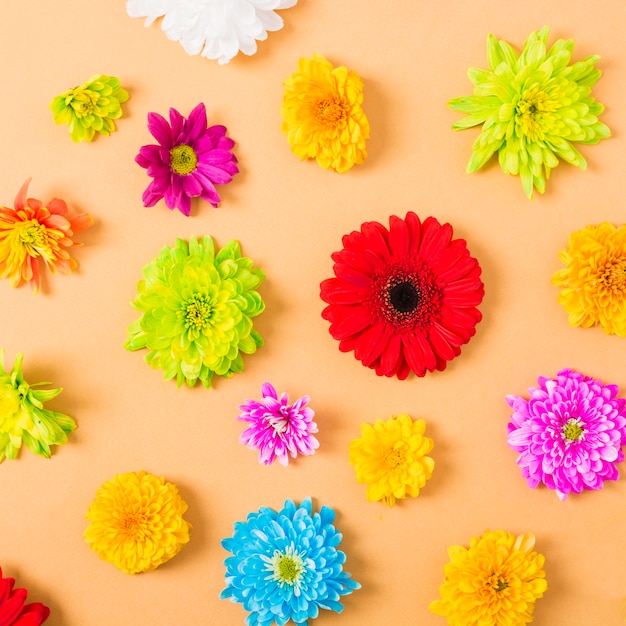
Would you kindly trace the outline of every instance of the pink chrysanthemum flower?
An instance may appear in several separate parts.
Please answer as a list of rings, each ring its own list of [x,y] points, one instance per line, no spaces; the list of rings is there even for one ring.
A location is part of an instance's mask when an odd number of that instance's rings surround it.
[[[310,396],[303,396],[290,405],[288,394],[283,392],[279,399],[275,388],[269,383],[264,383],[261,388],[263,398],[259,401],[247,400],[239,408],[242,412],[237,418],[250,424],[240,437],[240,442],[252,449],[259,449],[259,462],[269,465],[276,459],[285,467],[288,463],[288,453],[294,458],[298,455],[312,455],[319,446],[319,441],[311,434],[318,432],[317,424],[313,421],[314,411],[306,406],[310,400]]]
[[[191,197],[201,197],[217,208],[221,198],[215,188],[215,184],[225,184],[231,181],[234,174],[238,173],[237,159],[231,151],[235,141],[225,136],[226,128],[220,125],[208,127],[205,105],[201,103],[194,108],[186,120],[175,108],[170,108],[170,124],[158,113],[148,113],[148,128],[159,144],[142,146],[135,160],[153,179],[143,194],[144,207],[153,206],[164,197],[168,209],[178,208],[184,215],[190,216]]]
[[[581,493],[584,489],[595,490],[602,488],[604,480],[617,480],[619,473],[616,464],[624,460],[622,446],[626,445],[626,400],[617,397],[618,389],[617,385],[604,385],[600,381],[565,368],[554,378],[538,377],[539,387],[529,388],[530,400],[514,395],[507,395],[506,400],[514,411],[508,426],[508,445],[519,453],[517,462],[531,489],[542,483],[556,491],[559,498],[564,501],[569,493]]]
[[[41,286],[40,268],[43,264],[53,273],[60,272],[69,275],[77,266],[77,262],[70,256],[69,249],[82,244],[72,240],[75,234],[90,227],[93,223],[91,216],[85,213],[70,217],[66,203],[57,197],[45,204],[39,200],[27,197],[30,177],[20,189],[14,201],[14,209],[0,206],[0,277],[8,277],[12,287],[17,287],[27,281],[31,286],[33,293],[38,293]]]

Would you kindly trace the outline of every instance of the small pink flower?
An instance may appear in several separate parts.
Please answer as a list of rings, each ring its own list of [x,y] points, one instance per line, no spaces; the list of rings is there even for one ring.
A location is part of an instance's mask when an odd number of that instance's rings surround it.
[[[288,452],[293,459],[298,455],[312,455],[319,446],[319,441],[311,434],[318,432],[317,424],[313,421],[314,411],[306,406],[310,400],[310,396],[303,396],[290,405],[288,394],[284,393],[278,398],[277,392],[270,383],[264,383],[261,388],[262,400],[248,400],[238,407],[242,412],[237,418],[250,424],[240,437],[240,442],[250,448],[259,450],[258,462],[270,465],[276,458],[285,467],[288,463]]]

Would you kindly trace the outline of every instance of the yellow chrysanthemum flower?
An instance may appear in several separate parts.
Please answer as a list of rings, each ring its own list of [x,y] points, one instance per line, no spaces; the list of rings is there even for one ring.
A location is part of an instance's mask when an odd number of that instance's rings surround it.
[[[448,551],[450,562],[444,566],[444,582],[439,589],[441,599],[431,603],[429,608],[433,613],[447,617],[449,626],[523,626],[532,621],[535,601],[542,597],[547,588],[543,567],[545,558],[534,550],[535,538],[531,532],[517,536],[509,532],[488,530],[480,537],[473,537],[468,548],[458,545],[450,547]]]
[[[362,109],[363,95],[363,83],[357,73],[342,66],[335,68],[322,55],[314,54],[312,59],[300,58],[298,70],[284,82],[285,91],[281,109],[282,121],[281,130],[287,134],[287,138],[293,152],[302,159],[315,158],[321,167],[343,173],[356,164],[362,164],[367,156],[366,141],[369,137],[369,123]]]
[[[582,326],[586,328],[599,324],[607,334],[614,334],[626,337],[626,224],[618,228],[609,223],[605,222],[596,225],[590,225],[570,235],[568,247],[560,252],[559,257],[566,267],[553,275],[552,284],[562,287],[559,297],[559,302],[569,314],[569,322],[572,327]]]
[[[102,559],[111,563],[124,572],[130,574],[152,571],[176,555],[189,540],[190,524],[182,518],[188,507],[179,494],[176,486],[145,471],[117,474],[113,479],[106,482],[97,490],[95,499],[88,509],[86,518],[91,521],[83,536],[90,546]]]
[[[401,414],[385,421],[378,419],[373,425],[365,422],[361,426],[361,438],[353,440],[350,444],[349,453],[350,463],[355,467],[357,482],[368,485],[366,494],[368,501],[381,501],[393,507],[397,499],[402,499],[408,496],[417,497],[420,490],[431,477],[434,467],[434,460],[427,455],[434,447],[433,440],[424,436],[426,423],[423,419],[413,420],[409,415]]]

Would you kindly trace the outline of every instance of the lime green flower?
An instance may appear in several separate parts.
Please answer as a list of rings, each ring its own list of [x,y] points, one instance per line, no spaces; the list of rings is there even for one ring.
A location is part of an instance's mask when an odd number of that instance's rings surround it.
[[[76,425],[73,419],[66,415],[48,410],[43,408],[43,403],[59,395],[63,389],[34,390],[34,387],[50,383],[38,383],[30,386],[24,379],[22,372],[23,353],[18,353],[11,374],[5,372],[3,364],[4,350],[0,350],[0,461],[16,458],[23,441],[33,453],[49,458],[51,454],[50,446],[66,443],[67,435],[75,429]]]
[[[86,82],[55,97],[49,106],[54,115],[54,121],[58,124],[67,124],[73,141],[78,142],[82,140],[89,141],[93,139],[95,132],[108,136],[116,129],[114,121],[122,116],[121,103],[128,101],[129,93],[121,87],[119,79],[113,76],[101,75],[94,75]]]
[[[489,70],[470,68],[467,75],[475,87],[473,95],[450,100],[448,104],[452,109],[468,114],[466,118],[454,123],[453,128],[457,131],[482,124],[482,132],[474,143],[472,156],[467,167],[468,174],[474,172],[487,163],[494,153],[498,153],[500,166],[506,174],[520,175],[525,194],[532,199],[533,190],[543,193],[552,168],[557,166],[560,158],[584,170],[587,163],[572,143],[594,144],[610,136],[610,129],[597,119],[605,107],[590,96],[591,89],[601,76],[600,70],[593,68],[600,56],[591,56],[569,66],[574,44],[573,40],[559,40],[547,50],[549,27],[545,27],[530,34],[519,57],[509,43],[489,35],[487,42]]]
[[[155,369],[164,369],[164,379],[176,378],[179,388],[185,380],[190,388],[199,380],[209,388],[214,374],[228,378],[244,369],[241,353],[252,354],[263,344],[263,339],[253,328],[251,319],[264,311],[264,302],[256,290],[265,277],[263,270],[252,268],[252,260],[241,256],[239,242],[233,240],[217,252],[211,236],[187,241],[178,238],[173,248],[163,247],[158,257],[143,269],[143,278],[137,285],[138,295],[132,305],[143,315],[129,326],[125,348],[129,350],[148,348],[147,362]]]

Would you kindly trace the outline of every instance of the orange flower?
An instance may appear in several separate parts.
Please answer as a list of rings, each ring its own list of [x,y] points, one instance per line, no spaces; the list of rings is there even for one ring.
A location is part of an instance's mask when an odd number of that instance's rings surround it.
[[[15,208],[0,207],[0,277],[8,277],[12,287],[17,287],[23,282],[29,282],[35,294],[41,287],[40,262],[44,262],[52,273],[60,272],[68,274],[77,267],[77,262],[71,258],[67,249],[81,244],[72,240],[74,234],[90,227],[93,223],[91,216],[85,213],[69,218],[67,204],[62,200],[54,198],[46,206],[40,201],[33,198],[27,198],[27,191],[31,178],[24,183],[15,199]]]

